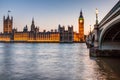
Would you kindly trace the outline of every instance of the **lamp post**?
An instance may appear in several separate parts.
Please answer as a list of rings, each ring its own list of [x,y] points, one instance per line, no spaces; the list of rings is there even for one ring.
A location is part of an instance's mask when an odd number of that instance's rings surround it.
[[[96,9],[96,25],[98,25],[98,12],[99,14],[97,7]]]
[[[97,48],[98,48],[99,45],[98,44],[99,38],[98,36],[99,34],[98,35],[99,31],[98,25],[99,27],[98,20],[98,12],[99,14],[97,7],[95,13],[96,11],[96,24],[94,26],[95,40],[94,43],[94,47]]]

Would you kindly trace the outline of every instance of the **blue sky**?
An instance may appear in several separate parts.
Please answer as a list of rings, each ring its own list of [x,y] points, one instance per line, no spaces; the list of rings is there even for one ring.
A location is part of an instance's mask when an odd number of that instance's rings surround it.
[[[30,31],[30,27],[32,19],[34,16],[35,23],[40,29],[40,31],[43,31],[43,29],[49,30],[53,29],[57,29],[59,24],[66,26],[66,29],[68,25],[73,25],[74,27],[74,31],[78,31],[78,19],[80,11],[82,8],[84,19],[85,17],[85,34],[87,34],[89,30],[89,25],[94,25],[95,21],[95,9],[98,8],[99,12],[99,22],[110,10],[119,0],[0,0],[0,32],[4,31],[3,30],[3,18],[4,14],[6,17],[8,13],[7,12],[8,10],[12,10],[11,11],[10,15],[12,15],[14,19],[14,27],[15,27],[19,30],[17,31],[21,31],[25,25],[28,25]]]

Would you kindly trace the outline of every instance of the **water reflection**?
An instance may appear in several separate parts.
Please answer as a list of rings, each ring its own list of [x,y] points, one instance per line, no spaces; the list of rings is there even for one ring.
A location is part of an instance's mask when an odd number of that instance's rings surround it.
[[[119,79],[118,76],[112,70],[103,60],[104,59],[90,58],[88,52],[88,51],[85,44],[50,44],[52,43],[46,44],[41,43],[39,44],[18,43],[13,44],[5,43],[0,43],[0,80],[98,80],[106,80]]]

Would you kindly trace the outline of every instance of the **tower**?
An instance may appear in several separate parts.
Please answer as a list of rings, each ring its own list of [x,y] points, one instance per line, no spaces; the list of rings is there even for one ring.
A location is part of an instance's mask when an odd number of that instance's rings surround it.
[[[10,20],[9,16],[9,14],[7,18],[6,19],[4,15],[3,20],[3,33],[12,33],[13,20],[13,18],[12,16]]]
[[[34,17],[32,20],[31,28],[31,32],[34,32],[35,30]]]
[[[69,42],[73,42],[73,26],[69,27],[71,26],[68,26],[68,40]]]
[[[82,9],[80,12],[80,15],[78,21],[79,33],[79,39],[80,41],[84,41],[84,18],[82,13]]]
[[[23,32],[27,32],[28,30],[27,24],[23,29]]]

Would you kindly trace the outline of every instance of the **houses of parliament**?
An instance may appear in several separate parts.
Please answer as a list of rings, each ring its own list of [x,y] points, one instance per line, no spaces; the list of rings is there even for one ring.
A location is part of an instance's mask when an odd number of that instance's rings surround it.
[[[49,31],[43,30],[43,32],[40,32],[38,27],[35,26],[34,19],[32,19],[31,28],[30,32],[29,30],[28,32],[28,26],[26,25],[23,29],[23,31],[17,31],[17,29],[13,28],[13,17],[10,18],[8,14],[7,19],[4,15],[3,20],[3,33],[0,33],[0,42],[54,42],[58,43],[71,42],[71,43],[74,42],[82,42],[86,41],[84,39],[84,18],[81,10],[80,15],[78,19],[78,27],[79,31],[78,29],[79,32],[78,33],[73,31],[73,26],[68,26],[68,30],[65,30],[65,26],[58,25],[58,29]]]

